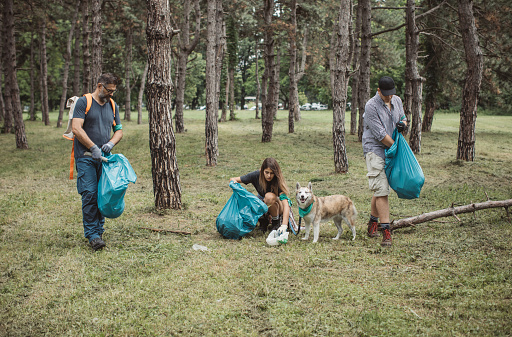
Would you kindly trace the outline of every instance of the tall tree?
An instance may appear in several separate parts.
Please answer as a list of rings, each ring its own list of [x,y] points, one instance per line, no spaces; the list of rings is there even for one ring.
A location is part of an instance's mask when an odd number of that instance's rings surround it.
[[[71,24],[71,27],[69,31],[68,36],[65,53],[63,55],[64,59],[64,63],[62,75],[62,93],[59,108],[59,113],[57,123],[57,127],[62,127],[63,114],[67,98],[68,85],[69,69],[71,59],[72,55],[72,49],[73,35],[75,31],[75,28],[80,7],[81,0],[77,0],[74,13]]]
[[[477,29],[473,12],[473,0],[458,0],[459,29],[461,33],[465,51],[465,57],[467,65],[466,76],[463,89],[460,117],[460,123],[457,153],[457,159],[468,161],[474,161],[475,155],[475,132],[477,113],[478,96],[482,80],[483,70],[483,56],[479,45],[479,41]]]
[[[218,89],[220,85],[217,76],[217,58],[221,48],[218,44],[217,30],[218,30],[217,10],[218,0],[207,0],[207,40],[206,63],[206,69],[205,73],[206,79],[206,109],[205,132],[206,139],[205,142],[206,166],[216,166],[218,153],[218,123],[217,125],[219,104],[218,103]]]
[[[197,46],[200,40],[201,12],[199,4],[199,0],[194,0],[193,4],[191,0],[185,0],[183,3],[183,12],[181,16],[181,21],[179,37],[177,69],[176,79],[177,83],[176,90],[175,128],[177,133],[181,133],[185,131],[183,118],[184,118],[183,110],[185,93],[188,58]],[[195,15],[195,27],[194,32],[190,32],[191,20],[190,16],[192,9],[194,9]]]
[[[232,15],[228,17],[226,24],[227,42],[226,40],[227,49],[226,47],[227,55],[227,62],[228,84],[229,82],[228,91],[229,95],[228,99],[227,99],[230,111],[230,120],[235,120],[235,114],[234,112],[236,103],[235,102],[235,93],[234,89],[235,85],[235,72],[238,60],[237,54],[238,44],[238,30],[237,23],[234,17]]]
[[[298,91],[296,73],[297,43],[296,44],[297,34],[297,0],[292,0],[290,4],[290,9],[291,13],[290,15],[289,44],[289,56],[290,60],[289,69],[289,100],[288,131],[290,133],[294,133],[294,123],[298,108]]]
[[[124,120],[131,121],[131,84],[130,80],[131,76],[132,60],[132,31],[131,27],[128,27],[125,38],[126,43],[125,48],[125,103]]]
[[[361,50],[360,40],[361,32],[361,19],[362,7],[358,4],[356,8],[355,24],[355,28],[353,34],[353,60],[352,58],[353,65],[352,65],[355,72],[351,79],[352,96],[351,97],[351,113],[350,134],[355,135],[358,131],[358,121],[357,117],[358,107],[359,81],[359,58]]]
[[[155,200],[155,208],[160,209],[182,209],[180,179],[176,154],[176,144],[172,124],[171,104],[173,87],[171,75],[171,40],[173,35],[170,20],[170,9],[168,0],[147,0],[147,26],[146,30],[148,53],[148,62],[149,66],[147,83],[147,93],[150,135],[150,150],[152,162],[153,189]]]
[[[410,108],[411,124],[409,145],[414,153],[419,153],[421,150],[421,119],[422,115],[421,111],[422,103],[422,94],[423,78],[419,75],[417,63],[419,43],[419,30],[416,25],[415,0],[407,0],[406,19],[406,82],[410,83],[411,96],[409,97],[410,103],[406,105]]]
[[[148,68],[149,66],[147,61],[146,60],[145,67],[143,73],[141,77],[141,82],[139,90],[138,99],[137,109],[138,111],[138,118],[137,122],[138,124],[142,124],[142,112],[143,96],[145,88],[146,80],[148,72]]]
[[[275,6],[275,0],[264,0],[264,31],[265,51],[264,55],[265,63],[265,68],[262,82],[263,82],[261,97],[263,107],[262,110],[262,142],[271,142],[273,129],[274,117],[274,113],[277,108],[275,104],[276,100],[275,95],[276,94],[275,87],[276,83],[275,76],[275,49],[274,28],[272,24]]]
[[[333,31],[330,55],[331,80],[333,103],[333,126],[332,130],[334,154],[335,173],[347,173],[349,166],[346,152],[345,135],[345,111],[349,78],[349,69],[351,61],[350,40],[350,34],[349,27],[351,19],[351,0],[341,0],[339,12]]]
[[[47,44],[46,40],[47,30],[47,14],[43,12],[43,23],[42,21],[40,36],[41,36],[40,45],[41,43],[40,52],[40,77],[42,114],[42,119],[45,125],[50,125],[49,113],[48,92],[48,73],[47,50]]]
[[[20,98],[20,93],[18,85],[18,81],[16,71],[17,67],[16,60],[15,26],[13,8],[13,0],[5,0],[3,10],[3,23],[5,27],[5,43],[4,48],[7,52],[6,62],[6,82],[10,82],[9,91],[5,94],[11,98],[12,106],[15,128],[16,148],[21,149],[27,149],[28,145],[26,137]]]
[[[82,9],[82,29],[83,69],[83,75],[82,92],[83,94],[92,92],[91,65],[90,37],[90,15],[89,11],[90,5],[91,0],[83,0]]]
[[[103,60],[102,55],[102,10],[101,12],[102,4],[102,0],[91,0],[92,32],[92,54],[91,77],[91,85],[90,90],[92,90],[92,87],[96,84],[98,79],[102,73]]]
[[[362,122],[366,103],[370,97],[370,61],[371,39],[371,11],[370,0],[358,0],[358,6],[361,6],[361,50],[359,64],[358,100],[359,110],[359,118],[358,137],[359,141],[362,141],[363,126]]]

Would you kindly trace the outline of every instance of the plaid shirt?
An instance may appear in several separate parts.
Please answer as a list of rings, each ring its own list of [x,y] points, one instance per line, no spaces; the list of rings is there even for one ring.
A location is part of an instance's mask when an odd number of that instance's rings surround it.
[[[363,152],[365,156],[369,152],[373,152],[385,160],[385,152],[386,146],[381,142],[387,134],[391,136],[396,127],[396,123],[406,118],[405,117],[402,101],[399,96],[393,95],[391,102],[391,110],[389,110],[385,103],[381,98],[377,92],[375,96],[370,99],[366,104],[363,116],[364,121],[363,126],[363,134],[362,138]]]

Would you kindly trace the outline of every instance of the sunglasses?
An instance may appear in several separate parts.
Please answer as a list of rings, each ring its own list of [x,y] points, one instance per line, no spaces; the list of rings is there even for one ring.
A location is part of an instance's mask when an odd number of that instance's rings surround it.
[[[116,93],[117,91],[117,89],[108,89],[102,82],[101,84],[103,87],[108,93],[108,94],[112,95]]]

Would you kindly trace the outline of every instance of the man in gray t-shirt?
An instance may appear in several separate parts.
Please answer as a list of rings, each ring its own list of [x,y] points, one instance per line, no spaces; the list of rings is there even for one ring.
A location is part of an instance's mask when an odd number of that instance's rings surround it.
[[[380,218],[383,237],[382,246],[391,246],[392,242],[389,226],[390,221],[388,196],[390,189],[384,169],[385,163],[385,150],[391,146],[394,142],[391,136],[396,128],[400,132],[404,130],[407,125],[403,107],[401,99],[396,95],[395,83],[391,77],[385,76],[380,79],[376,95],[369,100],[366,104],[363,116],[363,134],[362,139],[363,151],[366,162],[370,189],[373,193],[371,204],[371,209],[370,220],[368,223],[368,236],[373,237],[378,236],[378,222]]]

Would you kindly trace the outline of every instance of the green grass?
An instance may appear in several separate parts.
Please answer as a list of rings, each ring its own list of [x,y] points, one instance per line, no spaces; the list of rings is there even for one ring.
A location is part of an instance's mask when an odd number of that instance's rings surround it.
[[[204,112],[185,111],[185,133],[176,135],[177,150],[184,209],[156,212],[154,206],[147,123],[123,122],[125,137],[115,150],[129,159],[138,176],[137,183],[129,186],[125,199],[127,208],[122,216],[106,223],[106,250],[94,254],[83,236],[80,198],[76,191],[76,180],[68,180],[71,143],[61,137],[64,130],[45,126],[40,122],[25,122],[30,150],[16,150],[14,135],[0,134],[0,335],[119,336],[135,335],[232,336],[506,336],[512,335],[512,277],[511,222],[502,208],[459,215],[461,222],[449,217],[396,231],[392,249],[381,248],[378,240],[365,237],[370,200],[361,146],[355,135],[347,135],[349,174],[334,174],[331,133],[333,112],[304,112],[294,134],[287,134],[287,112],[279,111],[271,143],[261,144],[261,121],[253,119],[254,111],[238,111],[238,120],[219,124],[219,157],[217,167],[206,167],[204,155]],[[345,194],[353,200],[359,212],[356,241],[351,241],[347,230],[339,241],[331,241],[337,232],[333,224],[323,224],[317,245],[292,236],[287,244],[277,247],[266,246],[264,234],[252,233],[240,241],[225,240],[216,232],[215,219],[231,194],[228,179],[258,168],[264,157],[277,157],[290,188],[312,181],[316,195]],[[476,161],[467,163],[456,160],[459,114],[438,114],[435,119],[432,133],[422,135],[422,152],[417,156],[427,179],[419,200],[400,200],[393,194],[390,199],[392,217],[396,219],[468,203],[512,198],[512,116],[478,116],[476,135]],[[188,231],[193,235],[165,234],[146,230],[141,227]],[[206,252],[192,250],[193,243],[209,247]]]

